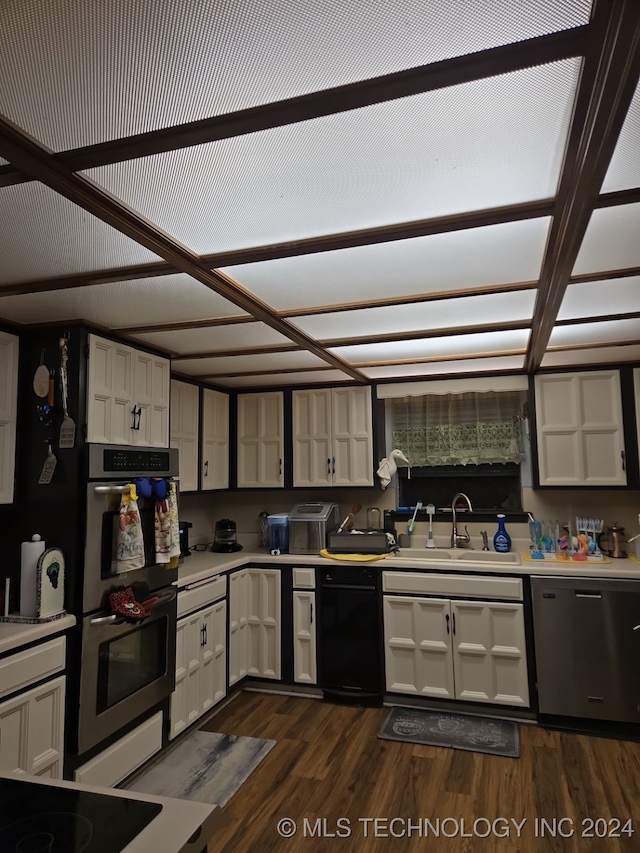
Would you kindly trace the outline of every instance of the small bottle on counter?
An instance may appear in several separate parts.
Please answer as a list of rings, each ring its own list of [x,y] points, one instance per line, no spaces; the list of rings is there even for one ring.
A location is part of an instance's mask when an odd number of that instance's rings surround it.
[[[498,528],[494,536],[493,541],[495,551],[501,553],[508,553],[511,549],[511,538],[505,528],[505,514],[497,514],[498,524]]]

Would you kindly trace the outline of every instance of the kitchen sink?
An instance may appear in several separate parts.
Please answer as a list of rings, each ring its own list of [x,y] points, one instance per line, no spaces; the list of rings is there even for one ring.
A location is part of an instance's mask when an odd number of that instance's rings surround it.
[[[492,563],[520,565],[521,561],[520,555],[515,552],[502,553],[487,551],[476,551],[468,549],[456,549],[438,548],[434,549],[418,548],[402,548],[393,555],[399,559],[423,563],[454,560],[458,562],[481,563]]]

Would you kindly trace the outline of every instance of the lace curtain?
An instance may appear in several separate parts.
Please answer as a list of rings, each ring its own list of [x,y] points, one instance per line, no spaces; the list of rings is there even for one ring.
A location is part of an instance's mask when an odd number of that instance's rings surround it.
[[[390,399],[392,422],[392,446],[401,448],[413,466],[463,465],[470,464],[520,462],[525,458],[520,425],[525,399],[524,391],[432,395]]]

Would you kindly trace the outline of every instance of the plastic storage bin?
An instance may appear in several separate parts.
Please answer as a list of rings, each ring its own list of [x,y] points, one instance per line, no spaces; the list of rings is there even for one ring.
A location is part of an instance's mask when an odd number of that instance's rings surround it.
[[[277,513],[268,516],[269,538],[269,546],[271,554],[285,554],[289,552],[289,513]]]

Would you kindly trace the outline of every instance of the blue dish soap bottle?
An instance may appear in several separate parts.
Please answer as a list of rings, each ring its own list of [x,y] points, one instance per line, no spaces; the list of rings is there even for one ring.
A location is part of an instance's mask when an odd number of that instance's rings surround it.
[[[509,552],[511,549],[511,538],[505,528],[505,514],[497,514],[498,524],[498,528],[493,539],[494,548],[496,552],[505,553]]]

